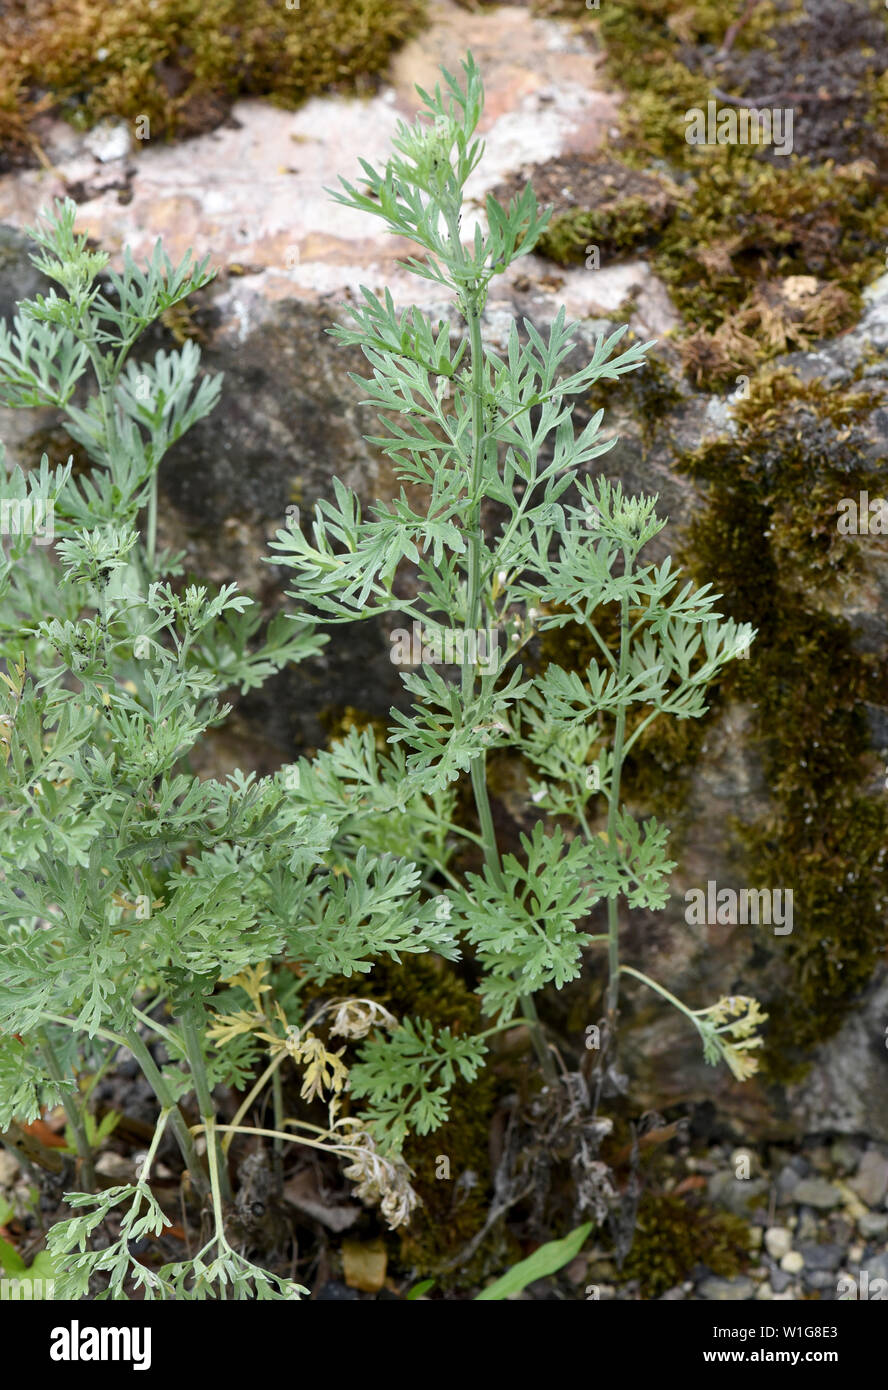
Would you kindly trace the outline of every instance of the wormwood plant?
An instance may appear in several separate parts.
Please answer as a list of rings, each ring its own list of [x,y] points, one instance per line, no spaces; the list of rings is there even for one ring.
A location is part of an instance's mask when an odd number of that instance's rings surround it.
[[[640,554],[665,523],[654,514],[656,498],[625,495],[620,485],[587,476],[586,466],[615,443],[599,441],[602,411],[576,432],[570,405],[595,383],[643,367],[647,343],[615,351],[626,329],[599,340],[588,362],[570,368],[577,335],[560,310],[547,334],[513,321],[504,352],[485,341],[483,315],[491,281],[532,248],[548,222],[529,187],[506,208],[488,195],[485,224],[463,239],[465,184],[484,154],[475,133],[483,103],[482,79],[470,54],[460,80],[445,72],[411,128],[400,122],[392,156],[381,172],[362,159],[363,189],[342,178],[337,202],[375,217],[419,249],[404,264],[439,288],[452,314],[434,320],[415,306],[399,314],[391,296],[364,289],[347,325],[331,329],[340,344],[359,345],[372,370],[364,401],[379,411],[380,432],[367,438],[390,458],[400,481],[413,489],[363,515],[357,497],[336,479],[333,499],[318,504],[309,536],[296,523],[277,533],[275,561],[293,567],[299,602],[319,621],[335,623],[399,613],[420,626],[423,659],[401,677],[413,701],[409,714],[394,709],[386,753],[377,752],[371,732],[353,732],[313,762],[291,768],[294,804],[307,810],[323,803],[337,826],[330,846],[348,876],[366,850],[404,854],[417,866],[435,912],[470,949],[480,969],[479,992],[492,1026],[477,1037],[435,1032],[427,1021],[410,1021],[367,1042],[350,1079],[380,1142],[397,1146],[412,1128],[424,1134],[446,1119],[448,1088],[458,1070],[471,1081],[483,1063],[487,1037],[524,1012],[547,1080],[555,1074],[536,1014],[533,995],[551,983],[559,987],[581,974],[586,948],[602,946],[606,956],[608,1033],[613,1037],[624,976],[643,982],[673,1004],[698,1028],[707,1062],[725,1060],[740,1079],[752,1075],[760,1011],[754,999],[736,996],[693,1010],[620,955],[620,909],[662,909],[669,893],[668,830],[653,818],[640,823],[620,800],[624,759],[650,722],[663,714],[685,719],[704,714],[706,685],[754,638],[752,628],[721,620],[709,585],[695,590],[670,563],[644,564]],[[532,767],[531,794],[539,816],[515,855],[499,848],[487,786],[486,755],[497,748],[521,753]],[[536,632],[580,622],[595,641],[597,654],[582,674],[550,664],[541,675],[526,675],[516,658]],[[460,780],[471,784],[478,829],[460,823],[455,811]],[[455,631],[463,635],[461,670],[436,669]],[[457,848],[467,841],[481,851],[481,872],[459,873]],[[606,901],[607,934],[589,933],[590,913]],[[416,567],[415,593],[397,585],[402,562]],[[487,530],[481,522],[484,504],[495,504],[504,520]],[[606,638],[608,613],[615,614],[619,637],[614,649]]]
[[[0,1132],[36,1117],[42,1104],[63,1102],[78,1153],[82,1192],[67,1195],[76,1214],[50,1230],[58,1297],[125,1297],[136,1287],[147,1297],[293,1297],[300,1287],[249,1262],[227,1234],[228,1147],[254,1101],[256,1062],[267,1062],[258,1084],[274,1087],[275,1144],[305,1142],[345,1159],[360,1196],[380,1202],[392,1225],[407,1218],[413,1198],[403,1165],[381,1157],[361,1121],[335,1114],[347,1068],[314,1031],[321,1019],[343,1038],[360,1037],[386,1013],[360,1000],[329,1000],[307,1017],[298,999],[303,983],[360,964],[379,949],[453,951],[453,931],[418,894],[419,869],[388,854],[358,853],[345,880],[325,862],[337,824],[321,802],[310,808],[292,797],[283,778],[199,779],[189,771],[188,752],[229,710],[218,698],[228,688],[252,689],[285,664],[314,652],[326,640],[278,615],[259,638],[260,608],[230,584],[217,593],[183,579],[181,557],[156,551],[157,469],[169,446],[215,405],[221,378],[199,374],[199,352],[193,343],[138,363],[129,356],[142,330],[209,278],[205,263],[172,265],[158,244],[148,265],[139,269],[127,252],[119,275],[74,230],[76,207],[69,200],[33,229],[34,263],[55,283],[50,293],[21,303],[11,327],[0,325],[0,402],[11,407],[54,406],[93,466],[75,477],[71,464],[5,473],[0,506],[4,544],[0,574],[0,790],[3,811],[0,886]],[[82,1104],[78,1080],[109,1072],[122,1048],[133,1054],[158,1100],[158,1124],[133,1181],[96,1192],[91,1142],[104,1134]],[[170,1224],[151,1188],[152,1165],[168,1128],[180,1147],[189,1190],[200,1204],[205,1243],[192,1258],[155,1267],[131,1259],[131,1245]],[[284,1117],[279,1068],[289,1058],[303,1073],[302,1097],[331,1101],[326,1127]],[[290,973],[269,1004],[271,961],[287,957],[306,962],[299,982]],[[220,1083],[245,1095],[230,1124],[221,1128],[214,1092]],[[108,1238],[97,1247],[91,1236],[105,1222]]]

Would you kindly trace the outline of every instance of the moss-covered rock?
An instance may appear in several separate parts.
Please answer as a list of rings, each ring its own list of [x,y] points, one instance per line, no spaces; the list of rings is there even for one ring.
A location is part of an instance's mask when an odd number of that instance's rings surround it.
[[[681,460],[678,467],[706,487],[706,507],[689,528],[687,558],[692,568],[721,590],[726,614],[759,630],[748,661],[733,664],[721,690],[748,703],[754,713],[772,804],[767,817],[740,830],[752,880],[794,890],[794,926],[773,957],[768,1053],[772,1073],[786,1079],[813,1046],[835,1032],[857,992],[867,983],[883,948],[886,881],[883,850],[888,823],[884,804],[864,792],[871,741],[865,702],[879,703],[883,673],[878,659],[862,650],[852,626],[839,612],[839,583],[857,570],[858,554],[854,540],[837,532],[838,499],[876,486],[881,470],[871,456],[872,437],[866,426],[876,401],[856,383],[828,388],[819,380],[805,383],[787,369],[761,371],[734,410],[735,432],[707,444]]]
[[[674,209],[680,190],[660,174],[641,171],[606,154],[595,156],[568,155],[528,169],[495,190],[495,196],[504,203],[531,182],[540,205],[553,208],[552,218],[536,249],[562,265],[585,264],[593,246],[604,265],[642,245],[649,244]]]
[[[714,385],[754,369],[766,360],[838,333],[860,317],[860,291],[881,270],[888,222],[888,201],[874,192],[872,164],[814,168],[804,161],[785,169],[743,158],[729,158],[703,168],[656,246],[654,263],[690,331],[680,347],[688,372],[697,383]]]
[[[845,330],[860,316],[860,291],[882,269],[888,223],[888,18],[879,0],[766,0],[734,16],[719,0],[639,0],[632,5],[606,5],[600,11],[599,31],[611,80],[628,95],[620,113],[621,135],[613,152],[587,160],[552,198],[557,213],[540,249],[565,265],[581,259],[589,244],[599,244],[615,255],[654,239],[653,266],[667,285],[687,329],[680,348],[689,375],[699,385],[718,386],[786,352],[810,347],[816,340]],[[777,153],[777,144],[692,144],[687,141],[689,113],[712,106],[719,110],[778,109],[794,117],[788,153]],[[631,187],[627,169],[670,190],[671,207]],[[614,194],[594,194],[600,170],[621,171]],[[587,177],[593,185],[585,198],[581,193]]]
[[[148,118],[150,138],[190,135],[219,125],[237,96],[264,96],[290,107],[323,90],[365,88],[385,66],[393,49],[422,24],[424,0],[306,0],[292,5],[265,0],[117,0],[114,4],[91,0],[73,6],[54,0],[12,0],[3,10],[12,12],[0,48],[0,148],[18,149],[27,144],[27,101],[47,96],[66,116],[87,127],[106,116],[131,121]]]

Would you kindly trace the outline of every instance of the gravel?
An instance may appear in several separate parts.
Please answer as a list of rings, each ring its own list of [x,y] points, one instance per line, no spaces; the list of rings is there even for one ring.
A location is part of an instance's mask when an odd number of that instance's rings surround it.
[[[752,1299],[756,1290],[752,1280],[743,1276],[730,1279],[711,1277],[705,1279],[698,1287],[698,1295],[708,1301],[744,1301]]]
[[[816,1244],[806,1243],[800,1246],[799,1251],[803,1258],[806,1270],[837,1270],[842,1263],[847,1247],[836,1244]]]
[[[856,1176],[848,1184],[870,1208],[877,1209],[883,1205],[888,1189],[888,1157],[872,1147],[863,1156]]]
[[[793,1237],[791,1232],[785,1227],[770,1227],[765,1233],[764,1240],[767,1251],[778,1262],[791,1250]]]
[[[807,1205],[819,1210],[830,1210],[842,1205],[842,1195],[839,1190],[823,1178],[816,1177],[802,1179],[795,1188],[792,1194],[792,1200],[798,1205]]]

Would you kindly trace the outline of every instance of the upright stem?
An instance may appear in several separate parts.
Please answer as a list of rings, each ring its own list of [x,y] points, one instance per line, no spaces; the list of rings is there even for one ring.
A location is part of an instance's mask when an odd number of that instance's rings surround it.
[[[41,1029],[38,1033],[39,1042],[51,1076],[59,1086],[66,1115],[74,1136],[77,1152],[81,1162],[82,1178],[87,1191],[94,1191],[96,1186],[96,1177],[92,1150],[79,1109],[65,1086],[66,1080],[52,1044],[46,1031]]]
[[[127,1033],[114,1031],[104,1028],[97,1028],[94,1034],[130,1051],[141,1067],[144,1075],[164,1111],[170,1111],[169,1123],[176,1139],[196,1192],[202,1198],[209,1193],[209,1184],[196,1150],[192,1136],[173,1096],[144,1041],[134,1029]],[[82,1031],[82,1026],[66,1016],[46,1013],[47,1020],[77,1031]]]
[[[194,1188],[200,1197],[204,1198],[210,1191],[205,1171],[196,1150],[193,1138],[181,1112],[160,1071],[141,1037],[135,1031],[125,1036],[125,1044],[139,1063],[163,1110],[170,1110],[169,1123],[179,1147]]]
[[[150,577],[153,578],[155,570],[156,537],[157,529],[158,487],[158,472],[155,466],[150,481],[150,486],[147,519],[146,548],[147,561],[150,572]]]
[[[619,799],[624,748],[626,716],[625,705],[620,703],[616,717],[613,750],[613,769],[608,807],[607,830],[608,841],[612,852],[616,856],[616,825],[619,808]],[[609,977],[607,996],[607,1014],[611,1037],[615,1033],[619,996],[620,973],[618,904],[616,898],[608,898]],[[621,601],[620,648],[618,679],[622,684],[627,671],[629,656],[629,597],[624,595]],[[629,556],[624,549],[624,562],[628,569]]]
[[[479,492],[482,474],[483,452],[487,446],[483,425],[484,386],[483,353],[480,319],[482,295],[480,290],[466,290],[471,357],[472,385],[472,457],[470,479],[471,497],[475,499],[470,515],[468,535],[468,576],[466,614],[469,630],[480,628],[481,612],[480,559],[481,527]],[[485,861],[496,884],[503,883],[499,853],[486,782],[486,754],[482,751],[470,763],[470,777],[478,816]],[[520,1004],[545,1081],[550,1085],[556,1081],[555,1067],[541,1029],[534,1002],[530,995],[521,995]],[[474,692],[475,673],[473,663],[466,658],[474,645],[465,641],[463,645],[462,688],[464,702],[470,700]]]
[[[468,566],[466,616],[469,629],[474,630],[479,626],[481,607],[480,578],[480,547],[481,537],[480,498],[479,494],[483,455],[486,444],[483,427],[483,390],[484,386],[483,353],[480,318],[481,310],[481,291],[477,290],[466,290],[471,355],[472,423],[472,454],[470,476],[470,494],[474,500],[469,519],[468,536]],[[464,659],[462,671],[463,696],[471,696],[475,678],[473,662]],[[482,752],[477,760],[484,768],[486,756]],[[469,644],[464,644],[463,654],[466,659]]]
[[[260,1079],[264,1085],[264,1079],[270,1075],[272,1086],[272,1098],[274,1121],[274,1127],[278,1132],[283,1129],[284,1118],[283,1085],[279,1063],[286,1054],[280,1052]],[[274,1169],[275,1181],[280,1183],[282,1179],[283,1163],[283,1141],[278,1138],[273,1141]],[[270,1011],[262,1001],[262,1009],[271,1027],[273,1020]],[[231,1135],[221,1145],[223,1155],[228,1153]],[[246,1107],[242,1107],[239,1115],[246,1112]]]
[[[215,1107],[211,1096],[200,1038],[202,1030],[198,1026],[198,1017],[203,1024],[203,1011],[200,1004],[191,1004],[181,1015],[182,1036],[188,1061],[195,1087],[200,1113],[206,1127],[209,1161],[218,1166],[220,1188],[224,1201],[230,1201],[232,1196],[229,1182],[227,1166],[218,1152],[218,1140],[215,1134]],[[211,1157],[209,1150],[211,1144],[215,1151]]]

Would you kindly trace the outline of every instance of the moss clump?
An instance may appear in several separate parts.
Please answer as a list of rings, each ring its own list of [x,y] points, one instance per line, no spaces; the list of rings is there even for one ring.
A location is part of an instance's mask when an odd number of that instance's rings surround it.
[[[749,1258],[749,1227],[741,1218],[704,1207],[693,1208],[679,1197],[646,1192],[639,1203],[636,1229],[632,1247],[622,1267],[622,1277],[627,1280],[638,1280],[643,1299],[654,1299],[684,1280],[697,1265],[704,1264],[717,1276],[731,1278],[744,1270]]]
[[[589,254],[589,247],[594,246],[601,254],[626,252],[649,240],[656,228],[651,226],[648,216],[648,205],[643,197],[631,196],[621,200],[616,200],[608,207],[591,209],[577,208],[553,217],[537,248],[540,253],[565,266],[583,263]]]
[[[882,473],[868,457],[870,442],[864,426],[875,404],[872,392],[855,384],[829,388],[819,378],[804,384],[792,369],[766,368],[751,380],[748,396],[732,407],[738,433],[711,441],[679,462],[679,470],[711,486],[722,504],[716,508],[722,521],[715,544],[707,547],[721,575],[730,567],[733,584],[748,592],[747,605],[755,605],[757,615],[741,621],[767,622],[767,614],[761,611],[762,581],[769,587],[778,574],[781,583],[798,592],[800,585],[849,574],[856,562],[857,550],[836,530],[837,501],[848,492],[877,485]],[[704,543],[710,520],[707,516],[690,529],[695,551]],[[750,558],[749,536],[760,561],[744,576],[741,572]],[[723,522],[732,526],[732,538],[724,534]],[[727,543],[730,555],[717,555]],[[760,596],[755,603],[750,587]]]
[[[681,118],[690,107],[705,107],[710,93],[710,80],[700,69],[700,53],[711,54],[722,42],[735,15],[719,0],[700,0],[690,4],[683,0],[637,0],[631,5],[602,5],[599,31],[606,48],[609,74],[620,87],[632,93],[632,102],[626,102],[620,118],[626,141],[636,158],[661,158],[681,167],[692,165],[692,149],[684,139],[686,126]],[[777,8],[769,1],[756,6],[737,38],[737,46],[743,50],[770,45]]]
[[[787,169],[730,158],[703,169],[658,243],[653,266],[667,284],[677,308],[693,331],[680,347],[686,364],[698,382],[717,383],[788,350],[806,348],[817,338],[837,333],[859,317],[860,291],[882,268],[884,240],[888,229],[888,200],[873,193],[871,165],[813,168],[803,161]]]
[[[769,1002],[767,1053],[771,1074],[783,1080],[797,1075],[807,1052],[838,1029],[857,991],[866,983],[884,946],[885,870],[884,847],[888,819],[882,803],[860,793],[871,750],[864,702],[880,703],[882,675],[875,660],[857,649],[850,625],[826,607],[838,579],[853,573],[857,558],[856,543],[836,531],[838,499],[876,486],[877,475],[862,425],[874,399],[856,385],[828,389],[819,381],[805,384],[787,370],[770,370],[754,378],[749,397],[736,406],[737,435],[716,440],[679,461],[679,469],[707,485],[707,508],[688,529],[690,567],[724,594],[720,606],[728,616],[759,628],[748,661],[733,664],[724,677],[722,690],[750,704],[773,802],[764,821],[740,828],[752,881],[794,890],[793,934],[767,946],[774,954],[775,997]]]
[[[494,191],[503,203],[531,182],[540,205],[553,208],[552,218],[538,245],[539,252],[564,265],[585,263],[591,246],[596,247],[601,261],[608,262],[651,240],[675,207],[679,189],[661,175],[637,169],[613,157],[569,155],[531,168]]]
[[[23,94],[49,94],[63,114],[88,127],[106,116],[131,121],[148,117],[151,138],[189,135],[215,127],[224,119],[232,101],[239,96],[265,96],[291,108],[313,94],[333,88],[366,87],[370,77],[384,68],[394,48],[420,27],[424,17],[424,0],[307,0],[292,10],[276,0],[153,0],[149,6],[142,0],[85,0],[74,6],[55,0],[11,0],[12,23],[0,45],[0,138],[16,134],[2,113],[21,108]]]
[[[768,0],[747,11],[728,51],[722,51],[735,15],[718,0],[637,0],[636,4],[602,6],[600,28],[612,80],[632,96],[622,107],[620,161],[648,170],[652,160],[665,161],[684,183],[681,198],[657,245],[653,267],[666,282],[689,333],[680,345],[687,372],[698,384],[714,386],[755,370],[762,362],[848,328],[859,313],[861,288],[881,270],[888,227],[888,21],[879,0]],[[711,99],[719,106],[771,107],[791,101],[793,111],[792,154],[777,155],[772,145],[688,144],[686,115],[693,107],[706,112]],[[791,72],[793,93],[764,102],[760,94],[785,89]]]
[[[635,158],[657,157],[690,171],[723,152],[689,145],[685,139],[685,113],[694,106],[705,110],[708,99],[728,99],[757,108],[791,104],[796,114],[792,150],[815,160],[843,162],[867,156],[883,168],[888,145],[881,117],[888,58],[888,25],[881,0],[763,0],[747,11],[727,50],[724,45],[740,11],[717,0],[637,0],[630,6],[602,6],[599,30],[607,52],[608,70],[615,83],[633,94],[620,113],[623,132]],[[756,147],[742,153],[758,158]],[[765,158],[776,157],[764,147]]]
[[[387,750],[388,721],[352,706],[328,707],[319,710],[318,719],[327,734],[329,743],[346,738],[352,729],[360,731],[370,727],[373,731],[376,748],[380,751]]]

